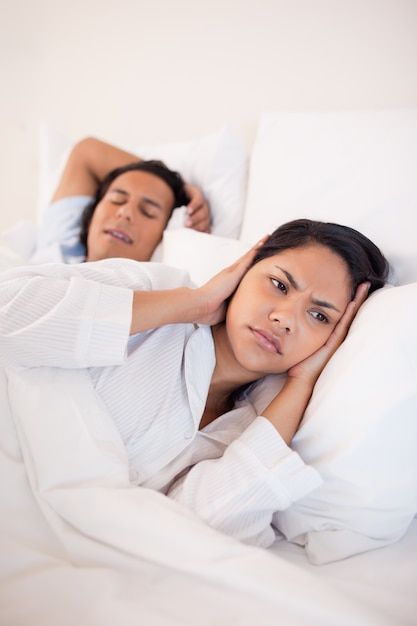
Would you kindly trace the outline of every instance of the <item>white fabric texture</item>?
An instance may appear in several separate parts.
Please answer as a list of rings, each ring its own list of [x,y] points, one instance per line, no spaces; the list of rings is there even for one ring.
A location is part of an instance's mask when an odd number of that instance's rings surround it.
[[[0,352],[2,365],[18,367],[17,384],[8,390],[12,409],[28,401],[35,413],[44,411],[43,402],[50,403],[52,388],[59,387],[60,391],[55,401],[55,410],[59,412],[68,406],[81,415],[88,398],[85,387],[80,398],[72,396],[76,378],[71,368],[88,368],[91,384],[90,397],[98,396],[100,412],[105,407],[116,425],[126,449],[132,482],[165,491],[178,473],[195,463],[211,458],[216,461],[200,463],[197,470],[187,473],[171,495],[183,502],[211,525],[240,539],[263,546],[271,545],[275,537],[270,525],[273,513],[288,506],[320,484],[321,478],[286,446],[277,432],[263,417],[257,417],[248,401],[199,433],[198,428],[204,409],[214,363],[214,348],[210,328],[177,324],[137,334],[128,339],[131,315],[132,289],[157,289],[185,283],[184,272],[157,264],[115,259],[76,265],[52,264],[14,270],[2,275],[0,283]],[[66,378],[61,369],[70,371],[67,391],[61,381]],[[201,490],[200,484],[211,485]]]
[[[139,622],[156,626],[186,626],[237,623],[242,626],[276,626],[278,616],[289,626],[397,626],[387,614],[364,604],[310,572],[266,551],[245,545],[210,528],[189,511],[158,492],[130,485],[124,451],[108,413],[95,400],[90,404],[91,385],[84,371],[56,370],[55,386],[51,385],[48,368],[32,370],[35,378],[43,372],[51,393],[43,411],[36,413],[26,395],[31,374],[28,369],[19,409],[13,416],[7,400],[7,381],[0,367],[0,485],[1,619],[4,624],[30,624],[34,626],[72,626],[77,623],[92,626],[136,626]],[[76,404],[62,404],[59,395],[61,388],[67,391],[73,374]],[[53,447],[45,433],[57,435]],[[16,369],[14,376],[13,384],[18,384],[19,373]],[[82,405],[85,390],[86,404]]]
[[[242,241],[253,243],[267,232],[275,229],[280,224],[296,218],[305,217],[349,225],[364,233],[382,249],[396,271],[393,280],[400,284],[417,281],[417,231],[415,225],[417,206],[417,108],[404,110],[334,111],[265,112],[261,117],[251,157],[247,197],[241,234]]]
[[[179,172],[187,182],[197,185],[201,188],[210,205],[212,217],[212,232],[217,235],[228,237],[239,237],[245,200],[248,159],[246,147],[232,127],[227,125],[211,133],[192,140],[167,143],[144,144],[132,134],[128,145],[119,146],[145,159],[159,159],[165,162],[167,166]],[[40,152],[40,171],[38,209],[39,216],[50,201],[74,141],[70,138],[45,123],[41,129]]]

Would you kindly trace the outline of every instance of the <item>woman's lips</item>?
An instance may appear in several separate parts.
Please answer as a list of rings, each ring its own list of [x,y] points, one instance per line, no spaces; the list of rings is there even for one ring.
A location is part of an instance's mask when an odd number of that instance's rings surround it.
[[[282,344],[279,338],[274,335],[270,332],[257,329],[251,329],[254,336],[258,343],[262,345],[267,351],[274,353],[282,354]]]

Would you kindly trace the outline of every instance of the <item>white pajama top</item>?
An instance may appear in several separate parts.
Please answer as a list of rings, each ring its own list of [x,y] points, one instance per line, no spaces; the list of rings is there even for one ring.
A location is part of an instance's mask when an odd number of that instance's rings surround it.
[[[37,232],[35,252],[31,255],[30,263],[39,264],[52,262],[77,263],[84,261],[86,251],[80,240],[81,220],[84,210],[94,198],[90,196],[70,196],[56,201],[47,206],[42,213]]]
[[[126,450],[132,484],[163,492],[188,507],[212,526],[243,541],[265,547],[274,541],[273,514],[288,507],[322,483],[320,475],[288,447],[268,420],[257,414],[249,396],[230,411],[199,431],[199,425],[204,409],[215,361],[214,346],[210,327],[190,324],[174,324],[129,336],[132,310],[133,290],[167,289],[189,283],[187,273],[156,263],[140,263],[125,259],[109,259],[97,262],[72,265],[54,264],[17,268],[0,274],[0,365],[8,367],[55,367],[87,370],[93,387],[115,422]],[[47,391],[39,393],[39,403],[48,402]]]

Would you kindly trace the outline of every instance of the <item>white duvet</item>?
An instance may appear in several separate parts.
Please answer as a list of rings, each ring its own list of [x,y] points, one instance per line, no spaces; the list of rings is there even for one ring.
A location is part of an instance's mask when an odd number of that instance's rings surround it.
[[[36,368],[31,370],[2,371],[0,376],[1,418],[0,478],[1,484],[1,623],[8,626],[28,623],[41,626],[75,624],[102,626],[113,624],[232,624],[340,625],[381,624],[309,574],[265,551],[243,545],[212,530],[174,502],[157,492],[130,486],[126,458],[114,425],[88,384],[79,380],[74,388],[71,370]],[[36,411],[38,382],[42,379],[50,382],[49,402],[42,414]]]

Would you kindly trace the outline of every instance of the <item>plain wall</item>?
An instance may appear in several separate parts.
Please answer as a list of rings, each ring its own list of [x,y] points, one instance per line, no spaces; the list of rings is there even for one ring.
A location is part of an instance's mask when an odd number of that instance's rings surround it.
[[[391,108],[417,106],[417,0],[67,0],[0,0],[0,34],[1,140],[0,231],[19,220],[32,218],[36,211],[38,175],[39,127],[44,120],[75,140],[90,134],[120,144],[128,143],[130,131],[140,131],[145,142],[194,139],[230,122],[251,148],[261,110]]]

